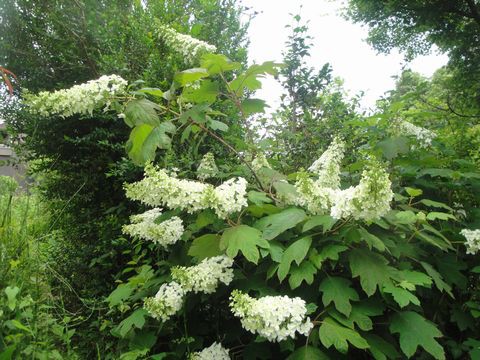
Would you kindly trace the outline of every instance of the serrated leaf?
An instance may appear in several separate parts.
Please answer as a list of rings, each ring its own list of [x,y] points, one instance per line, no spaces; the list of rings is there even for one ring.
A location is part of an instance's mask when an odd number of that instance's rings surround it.
[[[440,273],[433,268],[430,264],[423,262],[421,262],[421,264],[427,273],[433,280],[436,286],[440,291],[445,291],[448,295],[449,293],[450,297],[454,298],[453,293],[450,291],[452,290],[451,286],[444,281]]]
[[[188,87],[183,90],[182,96],[187,102],[194,103],[207,103],[211,104],[216,100],[219,93],[219,84],[210,80],[206,80],[201,82],[200,86],[198,88],[194,87]]]
[[[159,106],[153,102],[147,99],[143,98],[141,99],[136,99],[129,102],[126,107],[124,112],[125,116],[124,121],[128,126],[133,127],[144,124],[147,124],[153,127],[160,124],[160,120],[156,110],[160,110]]]
[[[307,284],[311,285],[314,280],[314,276],[317,272],[317,270],[313,264],[307,260],[298,265],[294,265],[290,271],[289,284],[292,290],[298,288],[304,280]]]
[[[292,354],[291,353],[287,359],[288,360],[329,360],[328,356],[327,356],[317,348],[310,346],[304,346],[295,350]]]
[[[357,292],[351,287],[351,282],[347,279],[339,277],[332,277],[328,276],[328,277],[324,279],[320,285],[319,290],[323,293],[322,297],[322,301],[324,306],[328,306],[332,301],[335,305],[335,308],[341,313],[348,317],[352,309],[351,301],[358,301],[359,299]]]
[[[350,252],[349,257],[350,268],[352,273],[352,277],[360,277],[360,281],[362,288],[369,297],[374,294],[377,288],[381,289],[384,286],[390,283],[390,278],[395,268],[388,266],[388,260],[379,254],[362,249],[355,249]]]
[[[334,218],[329,215],[317,215],[312,217],[304,224],[302,232],[305,232],[310,230],[318,226],[322,226],[323,232],[324,233],[325,233],[330,230],[337,221],[338,220]]]
[[[210,75],[214,75],[219,73],[224,72],[235,70],[240,68],[241,64],[237,62],[233,62],[223,55],[219,54],[204,54],[201,59],[201,67],[206,69]]]
[[[209,75],[206,69],[202,68],[191,68],[193,69],[189,69],[176,73],[174,76],[174,81],[182,86],[189,84],[208,76]]]
[[[404,312],[400,312],[393,315],[389,329],[392,334],[398,333],[400,337],[400,346],[404,354],[410,359],[416,352],[418,347],[420,346],[433,356],[437,360],[445,360],[445,354],[443,348],[435,339],[442,336],[442,334],[433,323],[427,320],[418,313],[410,311],[406,311]]]
[[[273,201],[263,192],[255,191],[251,190],[253,191],[249,191],[247,195],[249,201],[257,205],[260,205],[266,203],[270,203]]]
[[[450,211],[453,211],[453,209],[447,205],[443,203],[427,199],[423,199],[419,201],[426,206],[430,207],[443,208]]]
[[[390,160],[394,158],[399,154],[403,154],[409,151],[408,139],[404,137],[393,137],[379,142],[377,146],[382,150],[382,152],[386,159]]]
[[[370,347],[369,350],[374,358],[375,360],[379,360],[396,359],[400,358],[400,355],[393,345],[386,341],[382,338],[374,334],[365,334],[364,337],[367,341]]]
[[[132,328],[142,329],[145,323],[145,316],[149,313],[145,309],[141,308],[136,310],[129,316],[120,322],[120,323],[114,330],[121,338],[125,338],[126,336]]]
[[[320,269],[324,260],[328,259],[332,259],[330,260],[338,261],[339,259],[339,254],[344,251],[348,249],[348,247],[344,245],[330,244],[321,249],[319,253],[311,256],[311,260],[315,265],[316,267]]]
[[[348,343],[360,349],[365,349],[369,347],[369,346],[365,339],[356,331],[343,326],[331,318],[328,317],[323,320],[319,330],[319,335],[321,343],[327,348],[329,348],[333,345],[339,352],[346,354],[349,346]]]
[[[165,128],[160,126],[154,127],[147,124],[143,124],[138,126],[137,126],[131,131],[129,139],[127,142],[126,149],[129,156],[137,165],[144,165],[146,162],[154,160],[156,148],[167,149],[171,146],[171,139],[165,132]]]
[[[205,234],[193,240],[193,241],[188,251],[188,255],[195,257],[199,260],[202,260],[206,258],[211,257],[217,256],[223,253],[220,249],[220,236],[216,234]]]
[[[307,236],[300,239],[291,244],[284,252],[278,269],[278,277],[280,281],[283,281],[286,277],[290,270],[291,264],[294,260],[298,266],[305,258],[311,246],[312,238]]]
[[[261,88],[261,83],[259,79],[265,76],[265,74],[276,75],[279,64],[270,61],[260,64],[254,64],[249,67],[246,71],[240,74],[233,80],[229,84],[230,89],[235,92],[237,96],[241,96],[246,88],[251,91],[257,90]]]
[[[228,131],[229,128],[228,125],[220,121],[210,119],[207,124],[209,125],[207,126],[213,130],[218,130],[224,132]]]
[[[134,288],[129,284],[120,284],[111,294],[106,298],[106,302],[107,300],[109,304],[109,307],[112,307],[121,304],[124,300],[128,299],[133,292]]]
[[[261,230],[265,239],[269,240],[273,239],[285,231],[295,226],[299,223],[304,220],[306,216],[305,211],[297,208],[288,208],[276,214],[270,215],[261,219],[254,224],[255,228]]]
[[[397,287],[392,284],[386,284],[383,288],[383,292],[391,294],[393,298],[401,308],[405,307],[406,306],[410,303],[412,303],[416,305],[420,305],[420,300],[413,294],[409,291],[401,287]]]
[[[248,116],[255,113],[261,113],[265,112],[265,107],[269,107],[268,106],[264,100],[258,99],[245,99],[241,104],[242,111],[245,116]]]
[[[376,236],[367,231],[365,228],[359,226],[358,230],[360,234],[362,239],[366,242],[370,249],[375,248],[380,251],[382,252],[386,250],[385,243]]]
[[[239,225],[226,229],[222,235],[220,242],[220,250],[226,250],[226,254],[233,259],[238,254],[239,250],[247,260],[256,264],[257,264],[260,256],[258,247],[269,249],[269,243],[262,237],[262,233],[256,229],[246,225]]]
[[[415,224],[418,220],[414,212],[409,210],[407,211],[400,211],[395,214],[395,221],[400,224]]]
[[[405,187],[405,189],[408,195],[411,195],[409,196],[414,197],[419,196],[423,194],[423,190],[409,187]]]
[[[439,212],[431,212],[427,214],[427,219],[432,221],[437,219],[445,221],[452,220],[456,220],[455,216],[454,216],[451,214]]]

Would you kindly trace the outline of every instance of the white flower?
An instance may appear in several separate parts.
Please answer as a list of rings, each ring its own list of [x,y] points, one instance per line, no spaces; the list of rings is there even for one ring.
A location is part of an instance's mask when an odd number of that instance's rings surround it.
[[[131,184],[125,186],[127,198],[139,200],[148,205],[153,206],[166,206],[171,209],[177,209],[184,210],[190,213],[209,208],[213,209],[219,217],[225,218],[232,213],[237,212],[247,205],[246,191],[247,183],[245,179],[241,178],[235,178],[229,180],[217,187],[205,183],[189,180],[179,179],[167,173],[164,169],[159,169],[147,164],[145,171],[145,178],[138,182]]]
[[[144,304],[144,308],[149,312],[151,316],[158,320],[167,321],[169,318],[180,310],[183,304],[183,300],[185,292],[181,286],[175,282],[162,284],[162,285],[155,296],[145,299]]]
[[[216,53],[216,47],[205,42],[184,34],[179,33],[170,27],[163,25],[158,25],[158,37],[171,49],[182,56],[186,64],[193,65],[200,57],[200,56],[206,53]]]
[[[427,147],[431,146],[433,140],[436,136],[435,132],[427,129],[403,120],[397,123],[398,130],[402,135],[409,136],[414,136],[418,141],[419,146],[423,148],[427,148]]]
[[[467,254],[471,254],[473,255],[480,251],[480,229],[472,230],[466,229],[464,229],[459,233],[462,234],[467,240],[465,245],[467,249],[466,252]]]
[[[345,143],[338,138],[335,138],[324,153],[310,166],[309,170],[319,176],[317,182],[319,186],[336,189],[340,186],[340,171],[341,163],[343,159],[345,150]]]
[[[209,152],[209,153],[205,154],[202,159],[197,169],[197,178],[202,181],[205,181],[206,179],[214,177],[218,173],[218,169],[215,163],[215,159],[213,154]]]
[[[258,171],[262,168],[271,168],[271,167],[267,159],[263,153],[259,153],[261,154],[257,154],[251,163],[252,168],[254,171]]]
[[[132,236],[137,236],[143,239],[152,241],[164,247],[176,243],[181,237],[184,231],[182,220],[175,216],[158,224],[154,221],[162,214],[161,209],[156,208],[141,214],[131,216],[132,225],[125,225],[122,229],[123,232]]]
[[[229,214],[235,213],[241,211],[243,207],[248,206],[246,194],[247,182],[244,178],[234,178],[228,180],[213,190],[213,194],[210,197],[211,208],[213,208],[218,217],[223,219],[227,218]]]
[[[233,279],[233,269],[231,268],[233,264],[233,260],[226,256],[222,255],[205,259],[196,266],[186,267],[178,266],[171,269],[172,278],[180,284],[186,292],[192,291],[196,293],[201,292],[208,294],[215,292],[220,282],[228,286]]]
[[[94,110],[102,107],[109,108],[112,98],[126,91],[127,81],[116,75],[109,76],[102,76],[98,79],[89,81],[86,83],[74,86],[68,89],[63,89],[51,92],[41,92],[36,95],[29,95],[25,96],[25,103],[30,107],[30,111],[44,116],[57,115],[64,117],[70,116],[76,114],[92,114]]]
[[[231,359],[228,353],[228,349],[223,348],[221,344],[215,342],[209,347],[204,349],[200,352],[192,353],[189,360],[229,360]]]
[[[275,341],[279,342],[288,338],[295,338],[296,332],[303,335],[307,335],[313,327],[312,321],[305,315],[307,311],[305,301],[298,297],[292,298],[285,296],[267,296],[257,299],[252,298],[248,294],[244,294],[235,289],[230,296],[230,306],[232,311],[235,316],[240,318],[243,327],[254,334],[256,333],[264,337],[270,341]]]

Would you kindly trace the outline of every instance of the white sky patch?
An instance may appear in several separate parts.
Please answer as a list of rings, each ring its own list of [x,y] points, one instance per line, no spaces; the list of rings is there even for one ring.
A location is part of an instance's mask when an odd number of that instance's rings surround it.
[[[317,0],[243,0],[243,4],[259,14],[252,20],[249,30],[250,45],[249,50],[249,61],[257,63],[270,60],[281,61],[286,42],[291,30],[284,26],[292,23],[292,14],[301,14],[303,22],[309,20],[309,34],[314,38],[309,65],[319,69],[328,61],[333,67],[333,75],[343,79],[345,88],[351,95],[364,91],[362,106],[366,110],[374,107],[376,101],[387,91],[393,89],[395,82],[393,76],[400,74],[405,63],[402,55],[397,52],[388,55],[378,54],[365,41],[367,34],[367,28],[352,23],[340,16],[340,11],[345,1]],[[446,55],[432,54],[433,55],[419,57],[406,66],[426,76],[431,76],[435,70],[446,64],[448,59]],[[278,106],[282,90],[280,85],[272,78],[263,80],[263,88],[257,92],[256,96],[265,100],[274,109]]]

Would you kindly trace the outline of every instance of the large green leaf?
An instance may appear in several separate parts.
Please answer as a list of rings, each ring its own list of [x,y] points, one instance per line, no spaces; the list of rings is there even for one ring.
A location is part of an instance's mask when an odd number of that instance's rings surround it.
[[[328,317],[323,320],[319,330],[319,335],[321,343],[327,348],[329,348],[333,345],[339,352],[343,353],[347,353],[348,349],[348,343],[360,349],[365,349],[369,347],[367,341],[356,331],[341,325],[330,317]]]
[[[297,208],[288,208],[276,214],[270,215],[261,219],[255,223],[255,227],[263,232],[263,235],[265,239],[269,240],[273,239],[285,231],[295,226],[306,218],[305,211]]]
[[[381,149],[383,154],[385,158],[390,160],[394,158],[399,154],[403,154],[409,152],[408,139],[404,137],[393,137],[379,142],[377,146]]]
[[[300,348],[299,348],[293,352],[293,353],[288,356],[287,360],[329,360],[328,356],[327,356],[317,348],[310,346],[304,346]]]
[[[289,284],[292,290],[300,286],[304,280],[308,285],[312,284],[314,280],[314,276],[317,272],[317,268],[309,261],[307,260],[298,265],[294,265],[290,271]]]
[[[210,257],[213,257],[222,254],[222,251],[220,249],[220,236],[216,234],[205,234],[193,240],[193,241],[188,251],[188,255],[195,257],[200,260]]]
[[[219,93],[219,84],[210,80],[204,80],[198,88],[192,87],[185,88],[181,96],[188,102],[195,103],[213,103],[216,99]]]
[[[161,109],[157,104],[147,99],[143,98],[141,99],[136,99],[129,102],[126,107],[124,112],[125,116],[124,121],[128,126],[133,127],[144,124],[147,124],[153,127],[160,124],[160,120],[156,111]]]
[[[420,305],[420,300],[412,293],[404,288],[393,285],[393,282],[388,284],[384,285],[383,289],[382,289],[384,293],[390,293],[395,301],[396,301],[401,308],[405,307],[410,303],[417,305]]]
[[[333,277],[327,276],[320,285],[319,290],[323,293],[322,297],[322,301],[324,306],[328,306],[332,301],[335,305],[335,308],[340,312],[348,317],[352,309],[351,301],[358,301],[359,299],[357,292],[351,287],[351,282],[347,279],[339,277]]]
[[[316,267],[320,269],[322,265],[323,261],[328,259],[336,261],[339,260],[339,254],[344,251],[348,249],[348,247],[344,245],[334,244],[329,244],[322,248],[319,253],[314,253],[309,256],[310,260],[314,263]]]
[[[360,277],[360,281],[362,288],[368,296],[373,295],[378,287],[380,289],[391,282],[390,278],[394,271],[394,268],[388,266],[388,260],[379,254],[363,249],[353,249],[349,255],[349,262],[353,277]]]
[[[120,324],[113,331],[118,334],[121,338],[125,338],[131,329],[135,328],[140,329],[144,327],[145,321],[145,316],[149,313],[145,309],[141,308],[136,310],[129,316],[120,322]]]
[[[284,252],[278,269],[278,277],[280,281],[283,281],[286,277],[290,270],[291,264],[294,260],[298,266],[305,258],[311,245],[312,238],[308,236],[300,239],[291,244]]]
[[[220,250],[226,250],[226,254],[233,259],[238,254],[239,250],[247,260],[256,264],[258,262],[260,254],[259,253],[258,247],[265,248],[269,248],[269,243],[262,237],[262,233],[256,229],[246,225],[239,225],[226,229],[222,235],[220,242]]]
[[[329,215],[317,215],[312,217],[306,221],[303,227],[302,231],[305,232],[322,225],[323,233],[325,233],[330,230],[337,221],[338,220],[334,218]]]
[[[201,59],[201,67],[206,69],[211,76],[216,74],[234,70],[241,68],[241,64],[237,62],[233,62],[229,60],[226,56],[219,54],[204,54]]]
[[[231,90],[235,92],[237,96],[241,96],[246,88],[251,91],[257,90],[261,88],[261,83],[259,79],[260,78],[264,77],[265,74],[276,75],[279,64],[270,61],[260,64],[256,64],[252,65],[244,72],[240,74],[233,80],[229,84]]]
[[[400,346],[404,354],[410,359],[416,352],[419,346],[423,348],[437,360],[442,360],[446,358],[442,346],[434,339],[442,336],[442,334],[435,325],[427,320],[418,313],[410,311],[395,313],[391,319],[390,330],[392,334],[398,333],[400,337]]]
[[[208,76],[209,75],[206,69],[202,68],[191,68],[193,69],[189,69],[176,73],[173,80],[182,86],[189,84]]]
[[[117,287],[105,300],[109,302],[109,307],[112,307],[121,304],[124,300],[128,299],[133,292],[134,288],[134,287],[129,284],[121,284],[117,286]]]
[[[154,160],[155,154],[157,148],[164,149],[170,148],[171,144],[171,139],[166,133],[167,131],[171,133],[175,131],[175,126],[171,123],[167,122],[155,127],[148,124],[144,124],[137,126],[131,131],[129,139],[127,142],[126,149],[129,156],[137,165],[144,165],[146,162]]]
[[[379,360],[396,359],[400,358],[400,355],[393,345],[386,341],[382,338],[374,334],[367,334],[363,336],[367,341],[369,345],[369,350],[374,358],[375,360]]]
[[[244,116],[248,116],[255,113],[262,113],[265,111],[265,107],[269,107],[268,106],[264,100],[258,99],[245,99],[241,104],[242,109]]]

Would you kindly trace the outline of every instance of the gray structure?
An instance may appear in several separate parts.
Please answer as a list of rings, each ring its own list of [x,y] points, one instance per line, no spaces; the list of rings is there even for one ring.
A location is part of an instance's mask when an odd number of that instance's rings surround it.
[[[18,163],[17,159],[14,152],[10,147],[5,144],[2,144],[2,137],[0,137],[0,175],[13,176],[19,183],[23,183],[25,179],[25,165]],[[5,130],[5,124],[0,123],[0,133]]]

